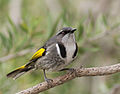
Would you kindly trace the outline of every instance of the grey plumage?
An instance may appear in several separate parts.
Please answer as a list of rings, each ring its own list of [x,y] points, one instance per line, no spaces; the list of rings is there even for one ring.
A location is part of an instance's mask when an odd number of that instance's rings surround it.
[[[49,40],[46,42],[45,46],[47,46],[46,51],[46,55],[37,60],[36,67],[40,67],[38,68],[52,71],[57,71],[62,69],[68,65],[76,58],[74,57],[73,59],[73,56],[75,52],[76,48],[77,50],[77,45],[76,45],[74,33],[69,33],[72,29],[73,28],[68,27],[67,28],[63,28],[60,32],[59,31],[57,35],[53,37]],[[66,58],[60,58],[62,57],[60,53],[59,54],[56,46],[56,44],[57,44],[60,43],[65,46],[66,50],[66,56],[67,54]],[[68,33],[67,34],[63,35],[64,34],[58,34],[64,31],[67,32],[68,29]]]
[[[61,70],[71,63],[75,58],[77,53],[77,44],[75,40],[74,31],[76,31],[76,29],[70,27],[67,27],[63,28],[54,36],[46,42],[44,46],[39,49],[41,49],[42,48],[46,50],[41,54],[43,55],[39,57],[34,59],[34,58],[27,64],[23,66],[8,74],[7,77],[9,77],[16,78],[29,71],[37,69],[43,69],[44,75],[45,80],[47,80],[46,73],[45,75],[45,70],[53,71],[57,71]]]
[[[45,50],[47,50],[46,55],[43,57],[42,57],[35,62],[37,62],[36,65],[37,68],[43,69],[51,71],[58,71],[56,70],[61,69],[59,68],[65,64],[65,61],[62,59],[60,57],[57,52],[56,45],[55,47],[56,44],[55,43],[51,45]]]

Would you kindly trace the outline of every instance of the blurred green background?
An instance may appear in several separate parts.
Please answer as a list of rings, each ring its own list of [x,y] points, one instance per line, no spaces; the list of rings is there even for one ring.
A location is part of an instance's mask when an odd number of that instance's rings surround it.
[[[14,94],[17,92],[33,86],[43,81],[43,74],[41,70],[38,70],[34,72],[28,73],[16,80],[8,79],[6,76],[7,73],[24,64],[27,63],[36,50],[43,45],[45,41],[55,34],[57,31],[63,27],[68,26],[77,28],[76,35],[76,39],[79,47],[79,51],[77,59],[68,67],[73,67],[77,68],[83,65],[83,67],[92,67],[109,65],[119,63],[120,53],[120,0],[0,0],[0,94]],[[113,89],[120,84],[120,72],[112,75],[99,77],[85,77],[77,78],[62,85],[48,90],[40,94],[112,94]],[[66,72],[54,73],[48,73],[48,78],[54,78],[58,76],[62,75]],[[120,94],[119,92],[113,94]]]

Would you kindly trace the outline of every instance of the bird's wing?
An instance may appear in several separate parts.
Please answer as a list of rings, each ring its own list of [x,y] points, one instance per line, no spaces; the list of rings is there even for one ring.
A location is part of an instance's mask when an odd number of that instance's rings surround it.
[[[56,36],[54,36],[48,40],[43,47],[40,48],[35,52],[30,60],[31,63],[30,64],[33,62],[34,62],[43,56],[45,56],[45,55],[47,51],[47,49],[48,47],[56,42]],[[28,64],[29,66],[29,63]]]
[[[42,47],[40,48],[35,52],[30,60],[31,61],[33,61],[45,55],[46,51],[46,48]]]
[[[46,51],[46,48],[44,47],[39,48],[36,52],[35,52],[30,60],[30,62],[16,69],[26,68],[24,67],[31,67],[29,66],[34,67],[36,61],[40,58],[45,55]]]

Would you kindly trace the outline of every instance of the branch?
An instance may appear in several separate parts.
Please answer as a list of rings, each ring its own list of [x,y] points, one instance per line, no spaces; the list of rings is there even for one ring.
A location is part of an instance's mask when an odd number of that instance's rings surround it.
[[[93,37],[88,39],[88,41],[91,41],[89,42],[94,41],[99,39],[103,39],[101,38],[105,37],[109,35],[112,35],[119,31],[119,27],[118,29],[114,29],[113,31],[113,29],[101,32],[101,33]]]
[[[34,51],[33,49],[25,49],[27,50],[23,50],[14,54],[10,54],[6,56],[0,58],[0,62],[4,62],[10,59],[12,59],[18,56],[22,56],[26,54]]]
[[[57,78],[52,79],[53,81],[49,83],[51,84],[47,84],[47,82],[43,82],[36,85],[32,87],[25,90],[21,91],[15,94],[37,94],[41,92],[49,89],[59,85],[64,84],[64,83],[77,77],[90,76],[100,76],[113,74],[119,72],[120,72],[120,64],[115,64],[115,65],[100,67],[86,68],[81,68],[75,69],[72,73],[70,72],[65,74],[65,75],[57,77]]]

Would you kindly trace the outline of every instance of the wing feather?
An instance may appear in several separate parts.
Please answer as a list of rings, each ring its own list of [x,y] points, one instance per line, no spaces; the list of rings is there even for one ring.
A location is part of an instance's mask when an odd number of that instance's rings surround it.
[[[40,49],[36,51],[30,60],[35,60],[39,58],[45,54],[46,49],[44,48],[40,48]]]

